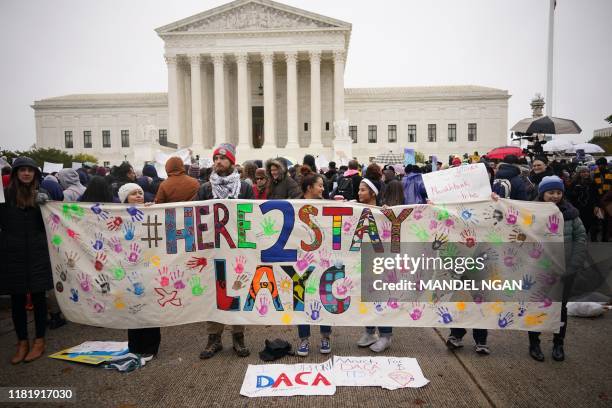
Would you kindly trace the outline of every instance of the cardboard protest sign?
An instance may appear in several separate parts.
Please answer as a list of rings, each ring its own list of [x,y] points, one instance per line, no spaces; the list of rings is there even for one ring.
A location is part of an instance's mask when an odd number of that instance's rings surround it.
[[[256,325],[296,325],[452,327],[553,331],[559,328],[560,302],[546,297],[543,291],[551,283],[552,269],[564,261],[541,244],[545,242],[563,243],[563,217],[553,204],[505,200],[446,205],[424,205],[383,208],[325,200],[212,200],[146,206],[142,205],[50,202],[42,206],[58,302],[66,317],[73,322],[113,328],[134,328],[168,326],[204,321]],[[389,298],[382,302],[367,301],[371,287],[364,286],[366,272],[371,266],[362,263],[361,253],[366,245],[377,250],[390,245],[392,254],[405,242],[423,244],[432,255],[443,253],[446,260],[458,259],[458,247],[473,250],[475,242],[487,245],[486,254],[493,264],[482,273],[500,282],[504,279],[525,280],[525,288],[506,301],[491,303],[476,298],[458,302],[447,301],[433,289],[426,301],[416,304]],[[395,282],[401,281],[407,270],[393,271]]]
[[[483,163],[464,165],[445,170],[428,173],[422,175],[428,197],[433,203],[446,203],[467,202],[488,200],[492,193],[489,180],[489,176]]]
[[[48,174],[55,173],[60,171],[64,168],[62,163],[56,163],[46,162],[45,160],[42,172]]]
[[[319,364],[283,364],[249,365],[239,394],[249,397],[270,397],[304,395],[334,395],[337,389],[332,379],[332,360]]]
[[[386,389],[411,388],[418,388],[426,385],[430,382],[425,378],[419,365],[416,359],[412,358],[376,356],[354,357],[334,356],[333,363],[333,378],[336,386],[379,386]]]

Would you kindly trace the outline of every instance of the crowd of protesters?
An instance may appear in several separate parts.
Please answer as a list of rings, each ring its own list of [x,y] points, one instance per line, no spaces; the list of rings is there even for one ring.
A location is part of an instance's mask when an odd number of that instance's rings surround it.
[[[558,206],[565,220],[564,234],[568,263],[577,265],[583,260],[586,240],[607,242],[612,236],[612,172],[605,158],[598,159],[593,167],[562,160],[548,161],[546,157],[536,157],[530,161],[510,155],[499,162],[489,161],[475,152],[472,156],[450,157],[447,163],[430,163],[420,166],[361,164],[355,159],[342,166],[330,161],[326,168],[317,168],[315,156],[305,155],[301,164],[293,164],[281,157],[264,161],[256,160],[238,164],[234,146],[226,142],[214,149],[212,168],[201,168],[196,161],[186,164],[178,157],[170,158],[165,165],[166,179],[161,179],[152,163],[136,170],[128,161],[112,168],[99,167],[68,169],[44,176],[34,161],[28,158],[19,158],[2,170],[6,202],[0,205],[0,254],[2,258],[0,294],[10,294],[13,320],[19,348],[10,362],[32,361],[44,355],[46,327],[55,328],[65,324],[53,295],[53,282],[44,225],[39,205],[47,200],[74,202],[153,204],[216,199],[325,199],[355,201],[374,206],[387,206],[429,203],[421,174],[432,171],[432,165],[438,170],[476,162],[485,163],[495,197],[552,202]],[[128,330],[129,350],[151,358],[157,353],[161,339],[159,328]],[[358,345],[380,353],[391,346],[392,327],[366,327]],[[212,357],[222,349],[221,337],[225,325],[215,322],[207,322],[208,342],[200,355],[203,359]],[[245,343],[245,327],[236,325],[232,327],[233,348],[238,356],[248,356],[250,352]],[[310,326],[299,325],[297,355],[309,355]],[[535,360],[543,361],[544,357],[539,344],[539,333],[529,332],[529,353]],[[565,324],[559,333],[554,335],[553,358],[559,361],[564,360],[563,341],[566,328]],[[489,354],[486,329],[475,329],[476,353]],[[331,326],[321,326],[320,353],[331,352]],[[465,329],[454,328],[446,343],[451,350],[461,347]],[[26,310],[29,306],[34,312],[35,338],[31,346],[28,338]],[[574,279],[571,275],[565,279],[562,321],[567,322],[566,302]]]

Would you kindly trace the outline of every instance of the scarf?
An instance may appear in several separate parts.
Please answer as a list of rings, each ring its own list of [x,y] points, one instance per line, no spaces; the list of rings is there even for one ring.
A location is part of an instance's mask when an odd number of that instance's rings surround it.
[[[240,175],[235,169],[232,173],[227,176],[220,176],[214,172],[210,175],[210,180],[212,188],[213,198],[218,199],[223,199],[230,198],[234,199],[238,198],[240,191],[241,184]]]

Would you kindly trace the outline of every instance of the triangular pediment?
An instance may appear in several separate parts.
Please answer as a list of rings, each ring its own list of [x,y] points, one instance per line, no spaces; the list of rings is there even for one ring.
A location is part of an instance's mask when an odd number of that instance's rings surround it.
[[[239,0],[179,21],[157,29],[158,34],[198,32],[249,31],[286,30],[344,28],[350,30],[351,24],[322,16],[282,4],[267,0]]]

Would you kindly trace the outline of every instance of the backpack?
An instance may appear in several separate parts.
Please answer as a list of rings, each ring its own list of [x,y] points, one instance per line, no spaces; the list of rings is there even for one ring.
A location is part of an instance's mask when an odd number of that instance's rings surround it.
[[[511,184],[510,180],[506,179],[497,179],[493,181],[492,192],[496,193],[499,197],[504,198],[510,198],[511,192]]]
[[[352,177],[341,177],[338,182],[338,186],[336,190],[336,195],[342,195],[346,200],[350,200],[354,199],[353,194],[353,182]]]

